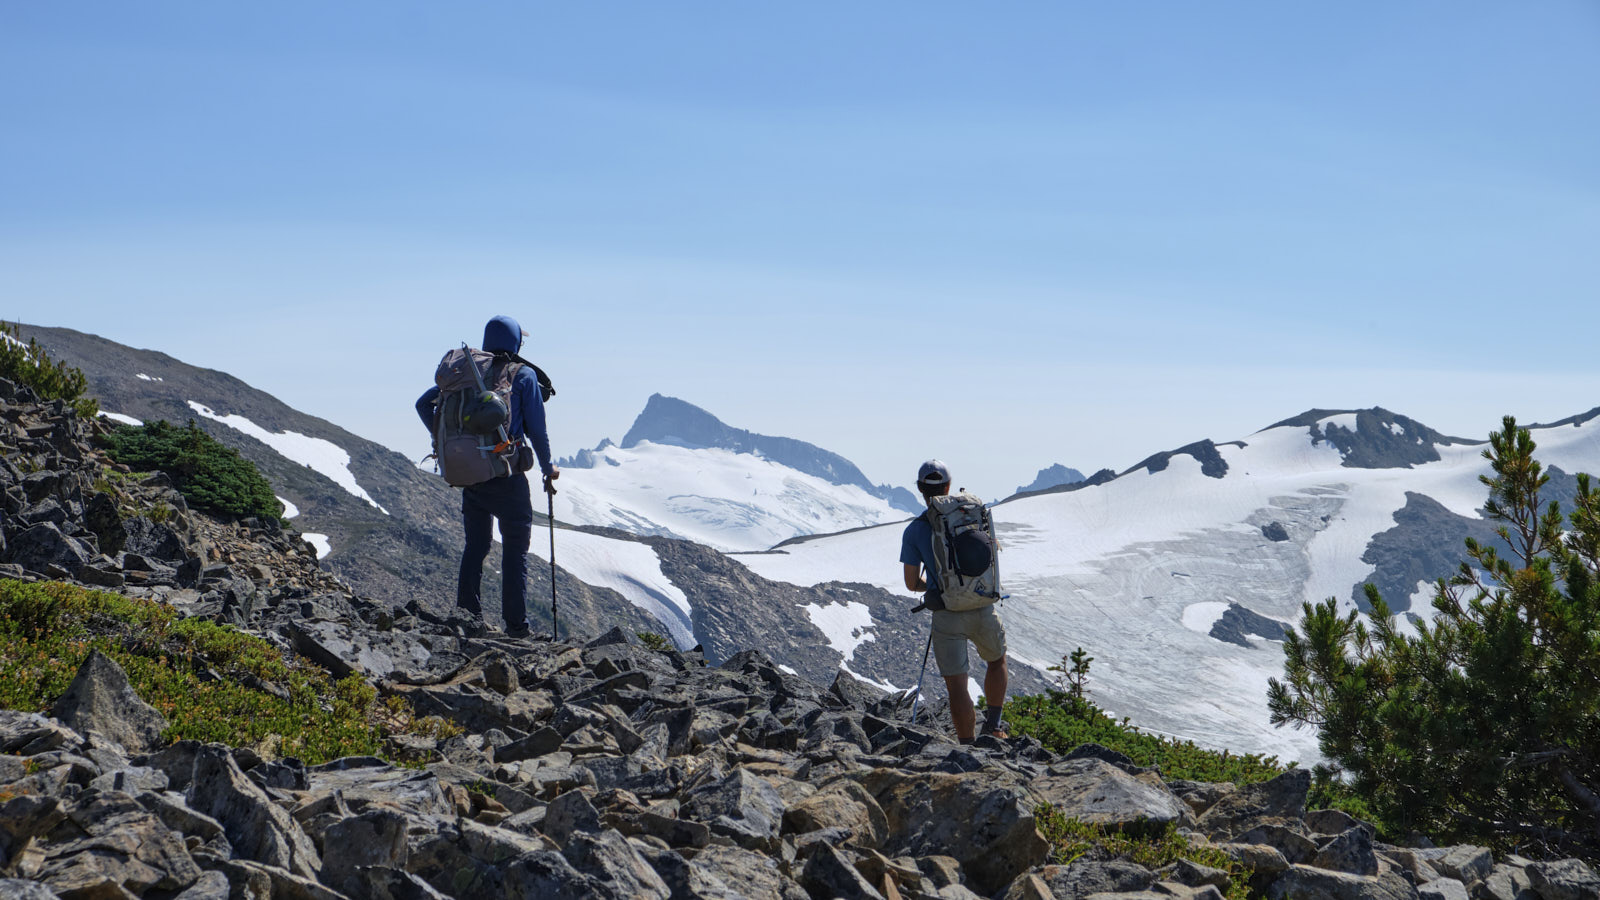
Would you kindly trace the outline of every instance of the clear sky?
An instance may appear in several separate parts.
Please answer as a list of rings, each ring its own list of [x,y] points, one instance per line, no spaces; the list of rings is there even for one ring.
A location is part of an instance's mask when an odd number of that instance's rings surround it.
[[[621,435],[653,391],[681,397],[742,428],[805,439],[854,459],[874,480],[908,484],[923,457],[943,456],[966,487],[1001,497],[1051,463],[1122,470],[1148,454],[1205,437],[1230,441],[1310,407],[1387,406],[1444,431],[1480,438],[1507,412],[1546,422],[1600,405],[1595,343],[1600,281],[1600,6],[1589,0],[1390,2],[902,3],[164,2],[0,3],[0,317],[85,330],[227,372],[418,459],[427,447],[410,407],[448,346],[477,340],[489,315],[513,314],[534,334],[524,351],[556,379],[550,434],[560,455]]]

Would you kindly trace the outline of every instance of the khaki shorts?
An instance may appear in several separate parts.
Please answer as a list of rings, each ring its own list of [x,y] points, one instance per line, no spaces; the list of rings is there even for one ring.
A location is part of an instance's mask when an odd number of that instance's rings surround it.
[[[932,649],[941,676],[965,676],[969,670],[967,645],[969,641],[975,646],[980,657],[988,664],[1004,658],[1006,649],[1005,632],[993,604],[980,609],[963,611],[936,610],[932,612]]]

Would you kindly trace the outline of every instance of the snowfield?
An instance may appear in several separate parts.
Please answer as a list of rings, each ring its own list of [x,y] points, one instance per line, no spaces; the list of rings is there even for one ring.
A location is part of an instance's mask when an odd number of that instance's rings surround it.
[[[588,585],[613,589],[634,604],[648,612],[669,628],[675,641],[682,647],[693,646],[690,604],[686,596],[661,570],[659,557],[649,545],[563,529],[557,536],[557,565]],[[549,564],[549,545],[535,538],[529,552]]]
[[[1278,426],[1218,448],[1229,469],[1222,479],[1205,476],[1194,457],[1176,454],[1160,472],[1137,470],[1097,487],[1019,499],[993,507],[1002,548],[1001,579],[1010,597],[1000,605],[1012,657],[1041,669],[1081,646],[1094,657],[1090,693],[1107,710],[1154,731],[1179,735],[1205,745],[1305,761],[1317,759],[1314,733],[1271,728],[1264,703],[1268,679],[1282,674],[1281,644],[1257,638],[1246,647],[1209,637],[1210,628],[1231,602],[1285,623],[1297,623],[1303,603],[1333,597],[1349,609],[1352,587],[1371,576],[1374,566],[1360,559],[1375,534],[1391,529],[1409,491],[1423,493],[1459,515],[1476,518],[1488,492],[1477,477],[1489,471],[1480,445],[1439,445],[1440,460],[1407,468],[1346,468],[1339,449],[1326,441],[1313,444],[1307,426]],[[832,581],[871,583],[904,594],[899,553],[902,524],[894,523],[852,533],[808,539],[771,552],[734,557],[763,577],[805,586]],[[1540,461],[1570,472],[1600,471],[1600,423],[1535,430]],[[1330,416],[1319,425],[1356,429],[1355,415]],[[1272,541],[1263,534],[1264,525],[1281,525],[1290,540]],[[1422,601],[1412,611],[1425,616],[1432,610]]]
[[[563,468],[555,503],[557,520],[579,524],[615,527],[639,534],[683,538],[724,551],[764,549],[795,536],[833,532],[905,518],[905,514],[858,487],[836,485],[756,455],[713,448],[689,448],[644,442],[628,449],[613,446],[596,452],[594,468]]]
[[[246,417],[239,415],[220,415],[198,402],[188,400],[188,405],[201,416],[222,423],[264,443],[286,458],[311,468],[327,477],[340,487],[387,515],[387,511],[372,498],[358,483],[349,469],[350,458],[347,452],[331,442],[293,432],[272,433],[262,428]]]

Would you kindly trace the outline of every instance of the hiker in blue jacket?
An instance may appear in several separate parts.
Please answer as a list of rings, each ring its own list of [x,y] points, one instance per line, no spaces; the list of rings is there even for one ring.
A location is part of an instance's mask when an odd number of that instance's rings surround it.
[[[457,607],[481,620],[480,587],[483,564],[491,545],[493,519],[498,520],[503,548],[502,585],[502,613],[509,636],[527,635],[530,630],[526,607],[526,559],[531,539],[533,516],[530,486],[525,472],[520,471],[462,488],[462,515],[465,538],[458,581]],[[510,316],[495,316],[485,327],[482,349],[501,359],[523,363],[513,378],[507,435],[519,444],[526,437],[537,457],[547,492],[554,493],[553,481],[559,478],[559,471],[552,463],[544,411],[544,399],[533,367],[517,356],[527,332]],[[425,427],[432,433],[440,392],[438,387],[431,387],[418,400],[415,407]]]

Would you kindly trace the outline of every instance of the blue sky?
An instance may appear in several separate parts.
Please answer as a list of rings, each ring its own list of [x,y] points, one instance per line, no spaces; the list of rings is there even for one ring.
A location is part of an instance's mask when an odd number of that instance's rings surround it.
[[[1446,431],[1479,438],[1508,411],[1527,421],[1557,419],[1600,404],[1593,353],[1600,260],[1600,6],[1581,2],[1461,3],[1022,3],[982,8],[958,3],[10,3],[0,13],[0,317],[87,330],[233,373],[299,407],[420,458],[427,444],[409,408],[448,345],[477,340],[489,315],[514,314],[533,334],[527,352],[556,378],[551,438],[562,455],[623,433],[653,391],[683,397],[744,428],[804,438],[852,458],[876,480],[908,483],[923,457],[944,456],[968,487],[1000,497],[1050,463],[1123,469],[1150,453],[1206,437],[1229,441],[1307,408],[1384,405]],[[355,358],[353,391],[330,389],[328,369]],[[935,423],[953,411],[960,427],[939,435]]]

